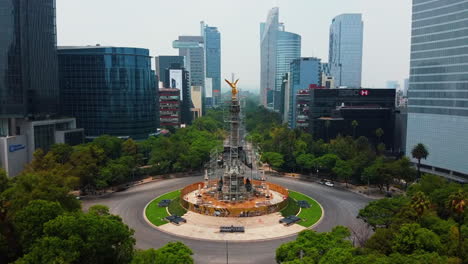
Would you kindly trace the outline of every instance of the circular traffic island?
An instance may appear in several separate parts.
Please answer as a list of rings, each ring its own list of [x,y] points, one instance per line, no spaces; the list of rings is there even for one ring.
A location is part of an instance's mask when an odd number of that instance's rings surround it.
[[[302,193],[287,190],[280,186],[269,183],[264,183],[265,195],[253,196],[243,201],[234,202],[218,201],[207,183],[195,183],[184,188],[159,196],[146,205],[144,212],[145,220],[151,225],[159,230],[176,236],[201,240],[221,240],[240,241],[271,240],[291,236],[305,229],[313,227],[320,222],[324,214],[322,206],[312,198]]]

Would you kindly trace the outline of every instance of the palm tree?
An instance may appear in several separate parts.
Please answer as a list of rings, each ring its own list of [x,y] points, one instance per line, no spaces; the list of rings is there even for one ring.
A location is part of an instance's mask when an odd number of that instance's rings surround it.
[[[381,138],[384,134],[384,130],[381,128],[377,128],[379,129],[376,129],[375,133],[378,138],[379,143],[381,140]]]
[[[430,205],[430,202],[427,196],[422,192],[417,192],[412,198],[411,206],[416,212],[419,217],[421,217],[424,213],[424,211],[428,209]]]
[[[456,217],[455,216],[457,223],[458,221],[458,236],[459,240],[458,247],[458,251],[460,254],[461,250],[461,247],[463,243],[463,237],[461,234],[461,227],[463,223],[463,217],[465,210],[468,205],[467,196],[468,195],[461,190],[459,190],[459,191],[449,196],[448,204],[450,209],[455,213]]]
[[[353,129],[353,138],[357,137],[356,136],[356,127],[360,124],[355,120],[353,120],[351,124],[351,125]]]
[[[421,166],[421,159],[427,159],[427,158],[429,154],[424,144],[420,143],[419,142],[412,150],[412,157],[418,160],[418,167],[417,165],[418,171],[418,178],[422,177],[421,176],[420,168]]]

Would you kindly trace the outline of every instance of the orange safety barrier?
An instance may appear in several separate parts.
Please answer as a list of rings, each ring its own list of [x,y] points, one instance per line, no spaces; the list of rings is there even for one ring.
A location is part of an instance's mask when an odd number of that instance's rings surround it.
[[[260,206],[256,206],[251,208],[247,208],[240,206],[238,207],[234,204],[229,204],[229,207],[217,207],[200,205],[194,204],[185,200],[184,196],[198,190],[199,186],[202,188],[206,185],[202,182],[198,182],[185,187],[181,191],[181,204],[185,209],[201,214],[213,216],[226,217],[248,217],[259,216],[269,214],[280,211],[286,207],[288,202],[287,199],[289,195],[288,189],[276,184],[266,182],[270,190],[277,192],[283,195],[283,200],[279,203],[271,205]],[[252,183],[255,186],[260,186],[263,182],[254,180]],[[217,181],[210,181],[210,184],[215,184]],[[243,204],[240,201],[239,204]]]

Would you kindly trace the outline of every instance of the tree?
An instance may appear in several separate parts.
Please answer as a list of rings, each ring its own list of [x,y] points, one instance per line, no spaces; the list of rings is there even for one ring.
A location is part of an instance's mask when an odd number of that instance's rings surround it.
[[[312,169],[314,167],[314,163],[315,157],[313,154],[302,154],[296,158],[296,163],[301,166],[301,169],[304,168],[308,170]]]
[[[420,170],[421,164],[421,159],[427,159],[427,158],[429,154],[424,144],[420,143],[413,147],[413,148],[411,153],[413,158],[417,159],[418,161],[418,178],[421,178],[421,174]]]
[[[0,194],[8,188],[9,186],[10,181],[5,171],[1,167],[0,170]]]
[[[194,259],[190,256],[193,255],[192,250],[180,242],[174,242],[167,244],[161,248],[156,250],[155,249],[151,249],[143,251],[142,250],[136,251],[131,264],[190,264],[194,263]]]
[[[29,252],[22,257],[18,263],[116,263],[129,263],[133,256],[133,247],[136,240],[132,237],[133,231],[123,224],[120,217],[107,214],[100,215],[95,213],[87,213],[77,212],[75,213],[61,215],[54,219],[44,224],[44,236],[40,239],[36,241]]]
[[[95,138],[91,144],[92,144],[101,148],[104,152],[105,157],[111,159],[115,159],[119,157],[120,157],[122,150],[122,139],[108,135],[102,135],[97,138]]]
[[[24,250],[28,250],[35,241],[40,238],[43,234],[43,225],[49,221],[54,219],[65,212],[59,203],[55,202],[40,200],[34,200],[29,203],[29,205],[17,212],[14,219],[14,225],[16,230],[19,234],[19,240]]]
[[[305,230],[300,233],[295,241],[289,242],[282,245],[276,250],[276,261],[279,263],[318,263],[323,259],[324,263],[337,263],[332,261],[333,256],[342,255],[340,249],[348,250],[352,249],[352,245],[350,241],[346,239],[350,236],[350,232],[346,227],[338,226],[333,228],[331,232],[320,233],[310,230]],[[328,251],[330,253],[327,257]]]
[[[319,167],[327,170],[330,171],[334,168],[336,163],[339,159],[339,158],[337,155],[333,154],[327,154],[315,159],[315,162]]]
[[[458,223],[458,248],[457,253],[458,251],[460,257],[461,257],[463,240],[462,230],[463,218],[464,213],[467,206],[467,194],[465,193],[461,190],[459,190],[459,191],[451,195],[450,195],[448,204],[450,208],[455,215],[455,218]]]
[[[384,130],[382,128],[378,128],[377,130],[376,128],[375,135],[377,136],[378,140],[378,142],[381,142],[381,138],[384,134]]]
[[[269,163],[270,171],[272,166],[276,168],[278,168],[282,166],[284,162],[283,155],[279,154],[281,153],[271,152],[267,152],[263,154],[261,159],[263,163],[264,162]]]
[[[376,148],[377,149],[377,153],[380,155],[383,155],[385,153],[386,147],[384,143],[379,143]]]
[[[414,223],[412,224],[405,224],[401,227],[399,231],[395,236],[392,248],[394,252],[405,254],[411,254],[419,250],[430,252],[439,252],[442,247],[439,236],[438,236],[432,231],[425,228],[421,228],[420,225]]]
[[[353,129],[353,138],[357,137],[356,136],[356,128],[358,127],[359,123],[355,120],[354,119],[351,123],[351,125]]]
[[[430,204],[430,202],[428,197],[422,192],[418,192],[411,198],[412,200],[411,205],[410,205],[416,212],[419,217],[421,217],[428,208],[429,210]]]
[[[50,151],[48,152],[51,152],[56,155],[58,163],[64,164],[68,162],[73,151],[73,147],[67,144],[54,144],[53,146],[52,144]]]
[[[408,198],[401,196],[393,198],[386,198],[379,200],[371,202],[363,209],[359,210],[358,218],[361,219],[371,226],[374,230],[380,227],[388,228],[393,222],[396,216],[400,211],[405,209],[405,206],[409,204]]]
[[[345,180],[346,188],[348,188],[348,183],[349,179],[353,174],[353,170],[349,163],[340,159],[336,162],[334,169],[333,167],[332,171],[337,175],[337,177]]]

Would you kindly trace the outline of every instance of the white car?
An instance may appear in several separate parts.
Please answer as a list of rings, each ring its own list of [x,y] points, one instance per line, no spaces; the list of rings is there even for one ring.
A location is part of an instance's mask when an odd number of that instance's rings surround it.
[[[334,185],[332,182],[328,181],[324,183],[326,184],[324,185],[330,186],[328,187],[333,187]]]

